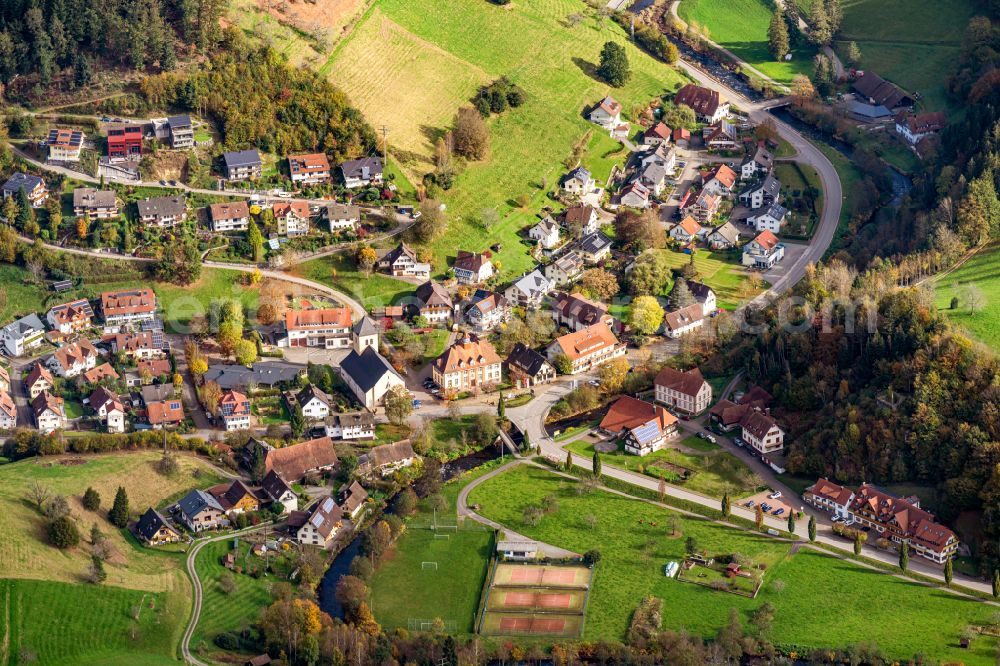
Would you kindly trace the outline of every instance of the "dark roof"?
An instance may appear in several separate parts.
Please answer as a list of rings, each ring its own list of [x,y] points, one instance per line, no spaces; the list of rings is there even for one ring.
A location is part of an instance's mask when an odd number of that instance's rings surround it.
[[[314,397],[328,406],[330,406],[332,401],[332,397],[314,385],[311,384],[301,390],[296,397],[296,399],[300,406],[306,406]]]
[[[193,518],[208,508],[223,511],[222,507],[218,500],[210,494],[200,489],[194,489],[182,498],[178,504],[181,511],[185,516]]]
[[[383,171],[382,161],[380,157],[367,157],[360,159],[347,161],[341,164],[340,168],[343,174],[344,178],[352,178],[369,179],[375,177],[380,177]]]
[[[658,374],[654,381],[654,385],[661,386],[674,390],[684,395],[693,397],[697,395],[702,388],[706,383],[699,369],[695,368],[683,372],[669,367],[664,367]]]
[[[294,492],[289,485],[276,471],[272,470],[266,474],[261,483],[262,489],[267,496],[276,501],[284,494],[288,492]]]
[[[373,335],[377,335],[379,332],[379,328],[371,318],[366,315],[354,324],[351,332],[356,336],[361,337]]]
[[[141,516],[136,525],[136,532],[142,537],[148,541],[154,537],[159,530],[165,527],[176,533],[176,530],[170,526],[165,517],[153,508],[148,508],[146,512]]]
[[[342,487],[338,493],[338,501],[341,505],[348,513],[352,513],[364,503],[368,497],[367,491],[355,480],[348,486]]]
[[[177,216],[186,213],[186,203],[184,198],[179,196],[172,196],[170,197],[158,197],[141,200],[136,202],[137,208],[140,216]]]
[[[686,281],[689,290],[696,300],[704,304],[710,295],[714,293],[712,289],[705,284],[691,280]]]
[[[247,166],[260,166],[262,162],[258,149],[249,149],[246,150],[223,153],[223,158],[227,168],[231,168]]]
[[[612,244],[611,239],[606,236],[600,231],[588,235],[580,241],[579,246],[580,250],[589,254],[594,254],[603,250]]]
[[[173,400],[175,388],[172,383],[170,384],[146,385],[141,387],[141,393],[143,398],[143,402],[147,404],[162,401]]]
[[[3,186],[3,191],[8,193],[15,194],[23,188],[26,192],[31,192],[40,184],[44,185],[44,181],[40,178],[36,176],[17,172],[10,176]]]
[[[913,97],[894,84],[867,70],[853,84],[854,89],[866,97],[874,101],[876,105],[881,105],[891,109],[901,106],[908,106],[914,103]]]
[[[116,204],[116,195],[114,191],[106,190],[97,190],[93,188],[83,187],[78,187],[73,192],[73,206],[79,208],[103,208],[114,207]]]
[[[361,455],[358,460],[359,470],[366,473],[382,467],[416,457],[415,453],[408,439],[373,447],[368,453]]]
[[[358,387],[364,392],[371,390],[386,373],[397,374],[388,362],[374,348],[369,346],[360,355],[356,350],[352,350],[350,354],[342,360],[340,366],[343,373],[351,378]]]
[[[534,377],[549,363],[543,355],[518,341],[513,348],[507,358],[508,365],[515,367],[529,376]]]
[[[446,305],[451,308],[453,303],[451,298],[447,291],[439,283],[432,281],[427,281],[416,288],[415,293],[415,297],[421,302],[422,306],[435,305]]]
[[[713,90],[693,84],[687,84],[676,93],[674,99],[674,103],[678,105],[682,104],[691,107],[697,114],[711,116],[715,114],[721,104],[725,101],[720,95],[718,91]]]
[[[175,115],[167,118],[167,124],[172,129],[176,128],[191,127],[192,123],[191,119],[189,115]]]
[[[246,387],[252,384],[268,386],[273,386],[281,382],[295,382],[305,369],[304,366],[279,362],[256,362],[250,369],[240,365],[212,365],[204,376],[205,381],[216,381],[221,388],[226,390],[239,387]]]
[[[354,412],[338,414],[334,417],[337,423],[343,428],[374,428],[375,424],[374,419],[374,415],[366,411]]]
[[[237,479],[227,488],[223,494],[224,498],[228,502],[230,506],[234,506],[247,495],[253,496],[256,500],[256,496],[241,480]]]

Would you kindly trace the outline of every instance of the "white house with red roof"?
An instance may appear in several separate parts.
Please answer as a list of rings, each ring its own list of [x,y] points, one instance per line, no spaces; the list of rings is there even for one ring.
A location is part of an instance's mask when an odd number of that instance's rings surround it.
[[[279,347],[323,347],[328,349],[347,348],[351,346],[352,314],[350,308],[326,308],[321,309],[290,311],[286,312],[284,324],[286,336],[279,341]]]
[[[617,126],[621,124],[621,114],[622,108],[621,104],[608,95],[590,112],[589,117],[590,121],[610,131]]]
[[[249,429],[251,424],[251,407],[249,398],[244,394],[238,391],[231,390],[224,393],[220,399],[218,412],[226,431]]]
[[[685,245],[698,239],[705,235],[705,229],[691,216],[686,216],[681,222],[677,224],[669,231],[668,235],[672,238]]]
[[[682,371],[665,366],[657,375],[654,380],[654,395],[657,402],[670,406],[678,410],[691,414],[701,413],[710,406],[713,394],[711,385],[706,381],[697,367],[686,371]]]
[[[157,301],[155,293],[150,289],[139,289],[134,290],[115,292],[105,292],[101,294],[101,312],[107,327],[115,327],[132,324],[139,324],[144,321],[152,321],[155,317],[157,309]]]
[[[277,226],[278,235],[297,236],[309,233],[310,227],[310,211],[308,203],[301,201],[276,202],[272,208]]]
[[[784,246],[771,231],[764,230],[756,238],[745,245],[743,249],[742,262],[744,266],[762,269],[769,269],[784,257]]]

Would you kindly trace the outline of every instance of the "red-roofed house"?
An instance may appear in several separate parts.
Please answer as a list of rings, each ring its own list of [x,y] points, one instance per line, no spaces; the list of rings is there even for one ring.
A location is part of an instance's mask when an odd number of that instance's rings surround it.
[[[350,308],[327,308],[321,309],[290,311],[286,312],[285,319],[286,338],[278,342],[279,346],[304,347],[346,348],[351,345],[352,314]]]
[[[219,402],[219,416],[222,420],[226,431],[249,429],[251,424],[251,407],[249,398],[239,391],[229,390],[222,395]]]
[[[306,234],[310,231],[310,211],[308,203],[301,201],[276,202],[272,208],[277,225],[277,232],[281,235],[294,236]]]
[[[941,112],[932,112],[919,114],[900,113],[895,120],[895,130],[912,145],[919,143],[922,139],[931,136],[947,126],[947,117]]]
[[[689,215],[671,229],[669,233],[670,237],[685,245],[695,241],[704,235],[706,231],[693,217]]]
[[[502,360],[489,342],[474,335],[470,335],[456,342],[432,362],[432,377],[446,393],[481,390],[485,386],[500,384],[502,376]]]
[[[118,292],[104,292],[101,296],[101,310],[106,326],[113,327],[154,320],[157,308],[156,294],[150,289],[135,290]]]
[[[184,419],[184,414],[182,402],[176,399],[150,402],[146,404],[147,418],[150,425],[155,429],[178,426]]]
[[[712,400],[712,387],[703,377],[699,369],[695,368],[683,372],[669,367],[664,367],[657,375],[654,381],[655,400],[681,411],[691,414],[699,413],[708,408]]]
[[[678,105],[682,104],[688,106],[694,110],[698,120],[707,123],[715,123],[728,115],[730,108],[730,103],[726,100],[716,91],[693,84],[687,84],[677,91],[673,102]]]
[[[718,167],[706,182],[703,189],[718,195],[726,195],[732,193],[734,187],[737,180],[737,175],[735,171],[726,165],[723,164]]]
[[[665,143],[669,143],[671,139],[672,129],[661,122],[657,123],[644,131],[642,139],[642,144],[646,146],[655,147],[659,146]]]
[[[784,257],[784,246],[771,231],[765,230],[743,247],[742,261],[743,265],[765,270],[770,268]]]
[[[620,115],[622,108],[620,103],[609,96],[606,97],[590,112],[589,117],[592,122],[610,130],[622,123]]]
[[[570,375],[588,371],[626,353],[626,345],[619,341],[606,323],[601,322],[577,331],[559,337],[549,345],[546,351],[548,360],[558,369],[560,357],[565,357],[571,362]]]
[[[622,396],[611,406],[600,424],[600,428],[604,431],[624,438],[626,452],[635,455],[646,455],[662,448],[668,440],[677,435],[677,419],[663,407],[627,396]]]

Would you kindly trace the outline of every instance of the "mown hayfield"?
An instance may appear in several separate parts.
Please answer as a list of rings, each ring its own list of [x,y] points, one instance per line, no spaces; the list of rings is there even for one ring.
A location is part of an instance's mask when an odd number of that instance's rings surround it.
[[[433,247],[438,266],[458,248],[479,251],[500,240],[504,247],[497,258],[504,274],[514,277],[532,264],[517,235],[545,201],[542,183],[551,189],[564,171],[563,161],[591,127],[581,114],[608,92],[608,86],[592,76],[602,45],[610,39],[626,44],[634,74],[627,86],[612,92],[628,111],[678,87],[682,77],[671,67],[653,60],[627,42],[625,32],[611,22],[589,17],[571,28],[565,18],[586,8],[574,0],[521,1],[505,8],[482,0],[432,0],[416,3],[405,0],[379,0],[321,70],[344,90],[374,124],[390,127],[390,143],[414,182],[430,169],[431,138],[448,126],[458,106],[466,104],[479,86],[505,74],[528,93],[525,105],[490,120],[491,154],[487,160],[467,167],[444,197],[452,220]],[[469,218],[485,208],[497,208],[502,221],[490,229]],[[512,200],[525,194],[532,200],[526,210],[518,209]]]
[[[952,0],[944,5],[930,0],[843,0],[844,19],[837,46],[842,56],[849,41],[856,41],[861,51],[861,67],[872,70],[912,92],[919,92],[923,97],[922,105],[931,110],[943,110],[946,105],[944,85],[954,66],[968,21],[976,13],[972,0]]]
[[[188,593],[145,592],[109,586],[75,585],[59,582],[2,579],[0,583],[0,633],[6,640],[0,647],[0,662],[5,666],[35,663],[50,666],[108,666],[114,664],[138,664],[157,666],[179,663],[175,656],[181,630],[189,609]]]
[[[815,52],[811,47],[803,47],[793,52],[793,60],[786,62],[775,61],[768,49],[767,31],[772,15],[772,4],[764,0],[682,0],[678,8],[678,15],[687,23],[695,23],[707,29],[709,38],[719,44],[779,83],[790,84],[797,74],[810,74],[812,70],[812,58]]]
[[[90,559],[89,547],[86,541],[92,524],[97,523],[113,545],[115,552],[108,562],[106,585],[155,592],[190,589],[187,580],[181,570],[181,554],[143,548],[126,538],[105,519],[118,486],[124,486],[129,497],[131,512],[136,515],[150,506],[195,487],[207,487],[219,482],[219,477],[198,460],[188,456],[180,457],[182,471],[173,477],[160,476],[151,466],[160,454],[151,452],[73,457],[69,456],[38,458],[0,466],[0,535],[0,559],[3,577],[51,580],[79,584],[84,580]],[[84,539],[79,548],[63,552],[44,543],[44,520],[29,499],[29,488],[34,481],[54,492],[66,496]],[[97,512],[86,511],[79,500],[88,486],[94,487],[101,495],[101,509]],[[82,460],[83,464],[63,465],[59,461]],[[200,479],[193,476],[194,470],[200,470]]]
[[[724,253],[698,249],[694,256],[694,264],[698,272],[697,280],[705,283],[717,293],[718,307],[730,310],[735,309],[741,302],[758,294],[760,290],[751,290],[749,282],[750,273],[739,264],[738,258],[731,258]],[[658,250],[666,259],[668,265],[674,269],[679,269],[690,261],[690,255],[670,250]]]
[[[968,331],[970,335],[988,345],[996,352],[1000,354],[1000,245],[995,245],[980,252],[956,270],[935,280],[936,305],[939,309],[943,309],[951,321]],[[973,314],[968,305],[968,289],[972,285],[981,292],[984,305]],[[959,297],[959,306],[954,310],[950,309],[952,296]]]

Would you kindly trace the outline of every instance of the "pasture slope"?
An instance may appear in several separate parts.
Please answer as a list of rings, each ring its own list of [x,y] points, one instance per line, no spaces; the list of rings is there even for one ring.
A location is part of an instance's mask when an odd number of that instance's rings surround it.
[[[951,321],[962,327],[974,338],[989,346],[996,353],[1000,353],[1000,244],[996,244],[979,252],[960,267],[935,279],[935,301],[938,308],[944,310]],[[969,306],[969,288],[974,286],[982,295],[983,304],[974,313]],[[955,310],[949,309],[953,296],[958,296],[959,304]]]
[[[483,0],[378,0],[320,70],[344,91],[375,127],[388,126],[390,149],[415,183],[430,169],[434,142],[451,121],[458,107],[467,104],[479,86],[506,75],[528,93],[525,105],[489,120],[492,153],[485,161],[467,166],[443,198],[451,217],[449,228],[432,246],[437,271],[444,271],[446,258],[459,248],[479,251],[500,240],[505,245],[497,257],[505,274],[516,275],[532,264],[516,233],[533,218],[564,171],[562,163],[586,135],[600,130],[586,121],[582,113],[611,91],[629,112],[678,87],[683,79],[676,70],[647,56],[628,42],[626,33],[609,19],[600,20],[576,0],[545,0],[502,7]],[[612,90],[593,75],[602,45],[609,40],[625,44],[634,76],[624,88]],[[483,208],[497,208],[502,221],[487,229],[476,219]],[[512,199],[528,195],[532,203],[522,210]],[[588,12],[575,26],[567,17]],[[598,150],[608,151],[603,141]]]

